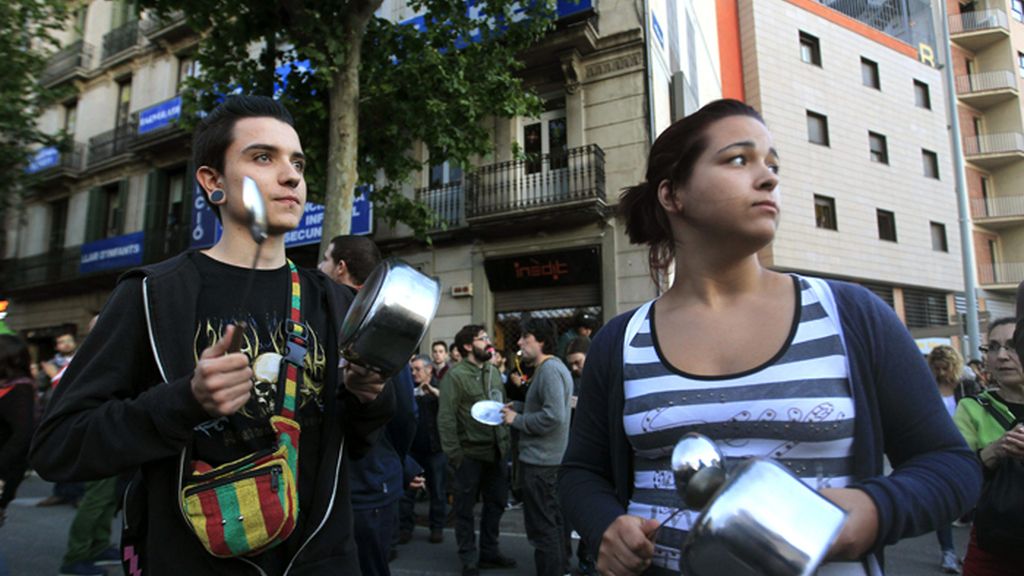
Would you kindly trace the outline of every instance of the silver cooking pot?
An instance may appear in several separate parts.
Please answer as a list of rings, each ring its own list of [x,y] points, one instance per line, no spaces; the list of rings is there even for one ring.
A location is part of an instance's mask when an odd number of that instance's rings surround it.
[[[676,488],[690,507],[703,509],[682,547],[681,562],[682,572],[689,576],[809,576],[815,573],[845,522],[846,512],[809,487],[782,465],[771,459],[753,458],[746,460],[727,475],[724,471],[724,459],[712,440],[698,434],[689,434],[680,441],[672,455],[672,464],[676,480]]]
[[[343,322],[341,333],[341,348],[343,357],[352,363],[377,372],[386,377],[392,375],[408,363],[410,357],[417,349],[437,311],[440,299],[440,283],[426,276],[398,259],[390,258],[380,263],[372,272],[355,298]]]

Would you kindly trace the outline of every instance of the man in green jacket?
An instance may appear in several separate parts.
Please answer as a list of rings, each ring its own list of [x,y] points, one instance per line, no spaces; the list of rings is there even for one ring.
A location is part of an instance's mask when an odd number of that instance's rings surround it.
[[[438,425],[442,447],[455,471],[455,485],[456,535],[463,576],[477,576],[480,568],[512,568],[516,562],[500,553],[498,545],[499,524],[507,501],[506,455],[509,449],[509,433],[507,427],[500,425],[500,417],[494,424],[485,424],[473,418],[470,408],[479,401],[488,400],[504,404],[505,400],[499,372],[489,361],[494,349],[484,327],[480,325],[466,325],[455,335],[455,345],[462,354],[463,361],[451,367],[440,382]],[[473,509],[478,496],[482,497],[483,507],[480,525],[480,551],[477,550]]]

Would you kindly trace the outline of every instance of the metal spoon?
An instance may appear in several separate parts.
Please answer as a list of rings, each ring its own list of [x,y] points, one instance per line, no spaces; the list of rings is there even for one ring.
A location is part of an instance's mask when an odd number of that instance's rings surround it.
[[[718,446],[709,438],[698,433],[691,432],[683,436],[677,443],[673,450],[670,461],[670,466],[673,473],[675,489],[688,509],[697,510],[703,509],[726,480],[725,458]],[[649,537],[654,542],[660,529],[682,512],[684,508],[679,508],[668,517]]]
[[[267,237],[267,226],[266,207],[261,193],[256,182],[246,175],[243,179],[242,200],[247,213],[249,231],[257,246],[253,261],[242,296],[240,309],[244,312],[250,292],[255,272],[259,259],[262,246]],[[240,350],[244,334],[247,328],[247,322],[243,320],[238,320],[229,348],[229,352],[236,352]]]

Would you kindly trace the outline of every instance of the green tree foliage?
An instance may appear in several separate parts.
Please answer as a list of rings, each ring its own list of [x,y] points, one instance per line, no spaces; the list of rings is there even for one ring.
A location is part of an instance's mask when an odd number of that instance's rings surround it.
[[[0,83],[0,219],[8,208],[20,203],[21,193],[31,182],[25,171],[35,148],[41,145],[56,145],[64,143],[64,134],[44,134],[37,126],[37,120],[44,109],[62,96],[63,92],[43,88],[38,82],[49,57],[60,48],[53,34],[67,25],[68,6],[66,0],[6,0],[0,3],[0,60],[3,64],[3,79]]]
[[[478,0],[468,12],[466,0],[409,0],[410,8],[425,12],[424,26],[401,25],[373,15],[383,0],[143,0],[142,5],[162,12],[182,10],[192,28],[204,34],[197,55],[202,75],[190,83],[192,106],[210,110],[219,94],[233,90],[270,95],[280,83],[274,72],[276,65],[309,61],[311,70],[291,70],[280,96],[296,117],[298,130],[310,160],[307,175],[312,199],[325,201],[324,244],[334,235],[348,232],[354,187],[364,184],[379,184],[378,175],[391,184],[376,187],[372,197],[377,213],[393,224],[400,221],[410,225],[418,236],[424,237],[435,217],[427,207],[401,195],[397,186],[422,166],[410,155],[416,143],[425,143],[433,160],[442,159],[461,165],[492,150],[486,118],[538,114],[541,101],[521,84],[519,52],[538,41],[553,23],[553,1]]]

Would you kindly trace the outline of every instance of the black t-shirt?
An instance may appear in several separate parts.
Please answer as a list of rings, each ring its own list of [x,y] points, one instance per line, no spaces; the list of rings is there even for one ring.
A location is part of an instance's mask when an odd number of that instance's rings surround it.
[[[1014,416],[1016,420],[1024,420],[1024,404],[1019,403],[1009,402],[995,391],[989,392],[1001,402],[1007,406],[1007,407]]]
[[[287,265],[274,270],[255,270],[251,289],[246,302],[240,302],[251,270],[222,263],[199,252],[194,260],[202,278],[194,340],[194,351],[197,362],[203,350],[218,340],[229,325],[243,318],[249,324],[240,350],[249,357],[255,381],[250,400],[236,414],[207,421],[195,429],[192,458],[216,466],[272,446],[275,439],[269,421],[275,410],[277,395],[277,378],[285,342],[284,322],[290,315],[291,289],[290,272]],[[301,319],[308,329],[304,369],[297,396],[296,411],[301,430],[299,445],[299,486],[300,524],[306,510],[310,509],[320,456],[319,451],[324,411],[327,362],[324,337],[328,326],[323,296],[317,286],[301,282]],[[266,568],[276,564],[287,547],[280,546],[255,559]]]

